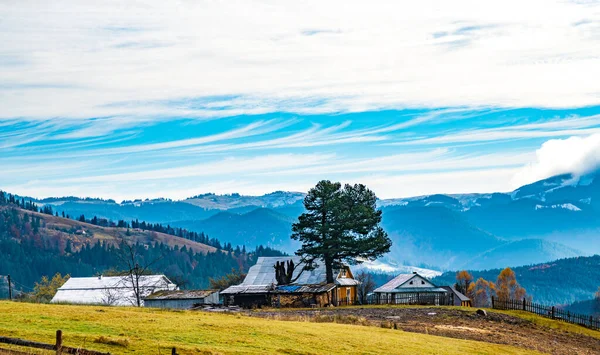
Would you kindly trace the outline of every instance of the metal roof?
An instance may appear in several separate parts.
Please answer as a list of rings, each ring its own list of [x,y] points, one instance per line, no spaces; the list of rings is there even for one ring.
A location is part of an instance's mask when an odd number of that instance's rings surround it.
[[[259,257],[256,264],[250,268],[244,280],[240,285],[232,286],[221,292],[221,294],[254,293],[262,293],[274,291],[277,282],[275,276],[275,267],[276,262],[285,262],[292,260],[296,266],[292,277],[298,279],[291,285],[285,286],[316,286],[320,287],[327,284],[326,271],[325,264],[321,261],[317,261],[313,270],[302,270],[305,264],[301,262],[301,257],[297,256],[285,256],[283,257]],[[349,286],[358,285],[359,282],[351,278],[338,277],[335,281],[336,285]],[[333,273],[340,274],[337,270]]]
[[[292,260],[296,266],[292,277],[298,279],[293,284],[306,285],[311,285],[320,284],[326,282],[326,271],[325,264],[320,261],[316,261],[314,270],[302,270],[305,264],[301,262],[301,257],[297,256],[288,256],[286,257],[259,257],[256,264],[251,267],[241,285],[247,286],[252,285],[265,285],[276,284],[275,273],[274,267],[277,261],[284,262]],[[340,284],[344,283],[347,285],[357,285],[358,281],[348,278],[337,278],[336,283]]]
[[[216,292],[219,290],[174,290],[170,291],[166,290],[164,291],[160,291],[153,293],[143,299],[146,300],[172,300],[195,299],[203,299]]]
[[[393,293],[396,292],[412,292],[410,291],[404,291],[412,288],[399,288],[408,282],[412,279],[416,277],[424,280],[433,286],[431,287],[421,287],[417,288],[424,291],[421,292],[425,292],[426,289],[435,289],[439,288],[426,278],[416,273],[412,273],[410,274],[400,274],[390,281],[382,286],[376,288],[373,292]],[[442,289],[442,293],[447,291]],[[438,291],[432,291],[435,292],[440,292]]]
[[[394,278],[387,283],[380,287],[375,289],[373,292],[390,292],[394,290],[398,287],[405,283],[417,275],[418,274],[400,274]]]
[[[58,289],[60,290],[75,290],[94,289],[117,288],[129,288],[131,284],[131,278],[130,274],[125,276],[119,276],[107,277],[103,276],[91,277],[70,277],[65,284]],[[140,287],[151,287],[159,285],[174,285],[165,275],[141,275],[139,281]]]
[[[227,295],[225,294],[253,293],[257,294],[270,292],[274,290],[274,285],[260,285],[256,286],[250,285],[235,285],[228,288],[220,292],[222,294]]]
[[[136,304],[136,298],[131,281],[130,276],[118,276],[114,277],[83,277],[85,278],[72,277],[62,286],[57,291],[51,302],[56,303],[102,304],[123,306]],[[145,275],[140,277],[140,291],[142,298],[156,291],[163,290],[174,290],[178,287],[163,275]]]
[[[277,286],[274,293],[322,293],[327,292],[335,288],[337,284],[331,283],[330,284],[308,285],[299,285],[281,286]]]
[[[470,298],[466,296],[451,286],[443,286],[441,287],[448,291],[453,293],[458,297],[460,301],[470,301]]]

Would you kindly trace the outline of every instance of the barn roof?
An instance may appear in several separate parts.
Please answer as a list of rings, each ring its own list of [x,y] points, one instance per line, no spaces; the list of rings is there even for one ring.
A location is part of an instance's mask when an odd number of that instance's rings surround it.
[[[110,277],[100,276],[95,277],[70,277],[65,284],[58,289],[61,290],[85,290],[94,289],[117,288],[130,288],[130,276],[114,276]],[[169,284],[174,285],[165,275],[142,275],[139,280],[140,287],[152,287],[158,285],[162,285]]]
[[[219,290],[164,290],[153,293],[143,299],[146,300],[172,300],[195,299],[202,299],[218,291]]]
[[[129,276],[117,276],[113,277],[71,277],[65,284],[59,288],[51,301],[53,303],[105,304],[112,305],[134,305],[136,302],[136,297],[132,285],[131,280]],[[173,290],[178,287],[163,275],[145,275],[140,277],[140,288],[142,298],[158,290]]]
[[[326,269],[323,262],[317,261],[313,270],[302,270],[305,264],[301,262],[301,257],[295,256],[286,256],[284,257],[259,257],[256,264],[250,268],[244,280],[240,285],[232,286],[221,292],[223,294],[254,293],[259,293],[272,292],[276,290],[276,282],[274,265],[278,262],[285,262],[292,260],[296,266],[292,277],[298,279],[291,285],[285,286],[307,286],[306,290],[311,289],[316,290],[327,284]],[[336,285],[349,286],[358,285],[359,282],[351,278],[346,278],[338,277],[335,281]],[[318,292],[316,291],[301,291],[304,292]],[[336,271],[333,273],[337,274],[340,272]]]
[[[293,274],[293,278],[298,278],[293,284],[306,285],[312,285],[326,283],[326,269],[323,262],[317,261],[313,270],[302,270],[305,264],[301,262],[301,257],[295,256],[288,256],[286,257],[259,257],[256,264],[250,268],[246,277],[241,285],[247,286],[252,285],[265,285],[276,284],[275,272],[274,265],[278,262],[285,262],[292,260],[296,266],[296,268]],[[339,284],[343,282],[347,285],[357,285],[358,281],[348,278],[338,278],[335,282]]]

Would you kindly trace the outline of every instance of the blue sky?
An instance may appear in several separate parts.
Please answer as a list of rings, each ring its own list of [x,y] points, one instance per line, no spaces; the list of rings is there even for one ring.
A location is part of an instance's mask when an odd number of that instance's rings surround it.
[[[225,2],[127,3],[108,1],[97,4],[75,1],[0,3],[0,39],[0,189],[36,197],[74,195],[122,199],[163,197],[183,198],[205,192],[259,194],[280,190],[305,191],[322,178],[367,184],[382,198],[442,193],[508,191],[526,183],[564,172],[586,173],[600,166],[600,83],[595,76],[600,58],[600,5],[598,1],[534,1],[520,2],[428,1],[400,4],[385,2],[308,2],[300,5],[261,0],[230,5]]]

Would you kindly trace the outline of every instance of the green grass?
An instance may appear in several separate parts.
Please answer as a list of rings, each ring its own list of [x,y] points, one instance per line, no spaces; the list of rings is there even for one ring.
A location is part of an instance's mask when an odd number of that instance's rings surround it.
[[[151,309],[57,305],[0,302],[0,335],[53,343],[56,329],[62,329],[64,336],[64,345],[85,348],[117,354],[167,354],[172,346],[176,346],[180,354],[387,354],[537,354],[534,352],[508,346],[404,332],[398,330],[330,323],[318,323],[268,320],[254,317],[185,311],[171,311]]]

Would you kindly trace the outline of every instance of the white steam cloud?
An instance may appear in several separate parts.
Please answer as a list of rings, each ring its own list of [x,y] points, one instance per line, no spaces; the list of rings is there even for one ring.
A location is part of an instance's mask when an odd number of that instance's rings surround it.
[[[536,161],[522,168],[515,176],[512,182],[515,187],[530,183],[553,176],[561,174],[570,173],[579,176],[594,172],[600,168],[600,134],[594,134],[586,137],[571,137],[567,139],[556,139],[550,140],[542,144],[541,148],[536,151]]]

